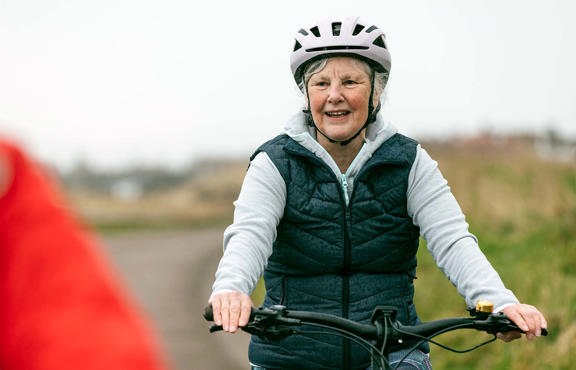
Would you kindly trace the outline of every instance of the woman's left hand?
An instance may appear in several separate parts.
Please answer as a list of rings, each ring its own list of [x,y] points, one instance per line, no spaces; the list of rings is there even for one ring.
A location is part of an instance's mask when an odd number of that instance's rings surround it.
[[[517,304],[506,307],[502,312],[519,327],[526,335],[527,340],[532,340],[536,337],[541,335],[541,330],[547,328],[547,322],[543,315],[536,307],[526,304]],[[497,334],[498,338],[506,342],[508,342],[521,337],[521,333],[510,331],[512,332],[500,333]]]

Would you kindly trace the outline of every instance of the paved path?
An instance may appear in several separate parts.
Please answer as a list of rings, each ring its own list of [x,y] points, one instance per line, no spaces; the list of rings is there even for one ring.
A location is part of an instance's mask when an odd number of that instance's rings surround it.
[[[174,370],[222,370],[247,369],[246,349],[250,337],[244,333],[233,334],[208,334],[209,324],[202,318],[201,314],[208,298],[213,277],[221,252],[223,228],[196,231],[151,231],[106,235],[102,239],[112,260],[135,297],[152,320],[158,331]]]

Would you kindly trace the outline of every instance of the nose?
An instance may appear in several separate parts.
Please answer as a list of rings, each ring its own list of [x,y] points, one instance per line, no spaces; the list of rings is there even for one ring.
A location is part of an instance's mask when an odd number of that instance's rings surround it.
[[[334,104],[342,101],[343,99],[341,88],[341,84],[333,84],[335,83],[331,84],[328,90],[328,97],[327,101],[330,103]]]

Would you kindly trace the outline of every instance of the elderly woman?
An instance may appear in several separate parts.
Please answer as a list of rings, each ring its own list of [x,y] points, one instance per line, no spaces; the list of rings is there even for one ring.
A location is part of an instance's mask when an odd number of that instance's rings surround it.
[[[526,332],[529,339],[538,335],[547,322],[536,308],[521,303],[505,286],[482,252],[436,163],[416,141],[401,134],[379,114],[382,95],[392,65],[383,32],[372,24],[356,17],[325,19],[298,32],[291,60],[292,72],[306,99],[306,108],[288,122],[284,133],[262,145],[253,156],[235,207],[234,223],[225,230],[224,241],[225,253],[219,265],[211,297],[215,322],[231,333],[246,324],[252,304],[249,296],[263,272],[266,286],[265,305],[282,304],[293,310],[311,310],[338,315],[366,323],[375,305],[398,306],[398,319],[406,324],[415,324],[419,320],[413,303],[416,256],[420,236],[424,237],[437,264],[471,306],[480,299],[490,300]],[[295,335],[278,342],[265,342],[256,337],[252,338],[249,353],[252,369],[365,369],[370,367],[369,353],[348,340],[328,335]],[[426,344],[405,356],[412,342],[394,348],[389,358],[392,364],[403,361],[398,368],[431,369]],[[500,335],[506,342],[520,336],[516,334]]]

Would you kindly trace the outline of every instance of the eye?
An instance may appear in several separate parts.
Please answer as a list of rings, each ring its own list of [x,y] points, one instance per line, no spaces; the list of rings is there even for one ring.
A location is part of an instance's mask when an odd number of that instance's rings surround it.
[[[353,85],[357,84],[356,80],[348,79],[343,81],[343,85]]]
[[[319,88],[325,88],[329,86],[329,83],[327,81],[323,80],[319,80],[315,81],[312,81],[311,85],[314,87]]]

